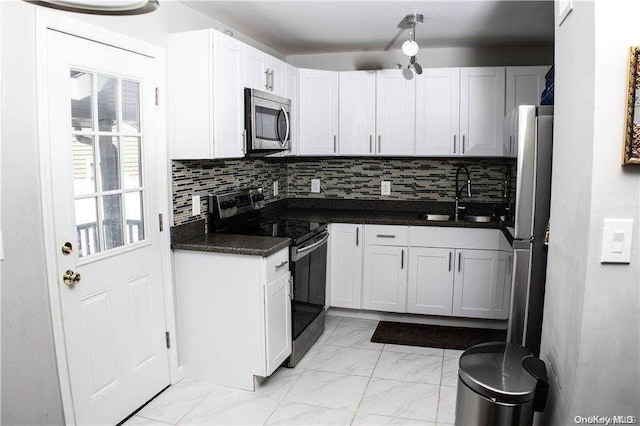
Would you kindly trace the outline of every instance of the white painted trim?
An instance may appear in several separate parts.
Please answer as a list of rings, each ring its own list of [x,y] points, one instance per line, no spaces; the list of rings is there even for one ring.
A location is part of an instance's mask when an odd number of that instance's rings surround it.
[[[559,0],[558,3],[558,26],[562,25],[564,21],[573,9],[573,0]]]
[[[508,320],[498,320],[478,319],[454,317],[448,317],[425,315],[392,313],[376,311],[330,307],[327,311],[327,316],[343,317],[374,320],[381,321],[400,322],[418,324],[423,324],[458,327],[477,328],[484,328],[502,330],[507,330]]]
[[[54,30],[124,49],[156,59],[157,71],[157,83],[161,93],[166,93],[166,79],[165,52],[163,48],[89,24],[72,19],[52,11],[37,8],[35,14],[37,86],[37,112],[42,210],[45,247],[55,247],[55,232],[53,220],[53,201],[52,197],[48,113],[48,75],[46,63],[47,51],[46,47],[48,30]],[[52,319],[52,325],[65,423],[69,425],[76,425],[70,380],[64,330],[61,312],[61,297],[58,286],[57,260],[53,250],[45,250],[46,272]],[[170,382],[175,383],[185,376],[178,364],[175,324],[175,317],[169,227],[166,220],[162,237],[162,273],[164,277],[164,296],[166,329],[172,334],[174,343],[168,352]],[[156,118],[156,128],[159,151],[159,193],[161,212],[168,219],[172,211],[167,163],[166,120],[166,106],[161,99]]]

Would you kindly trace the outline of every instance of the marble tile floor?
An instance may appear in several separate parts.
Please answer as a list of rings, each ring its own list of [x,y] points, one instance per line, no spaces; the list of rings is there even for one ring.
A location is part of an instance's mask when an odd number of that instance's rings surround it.
[[[239,390],[184,380],[166,390],[125,423],[126,426],[209,425],[405,425],[441,426],[454,424],[458,358],[463,351],[372,343],[370,340],[378,321],[331,316],[327,316],[326,331],[294,369],[281,367],[254,392]]]

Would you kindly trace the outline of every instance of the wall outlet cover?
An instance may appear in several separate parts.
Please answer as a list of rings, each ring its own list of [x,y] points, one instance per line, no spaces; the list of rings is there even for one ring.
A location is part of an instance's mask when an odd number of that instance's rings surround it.
[[[381,195],[391,195],[391,182],[389,181],[381,181]]]
[[[631,251],[633,231],[633,219],[611,219],[607,218],[604,221],[603,237],[601,259],[601,263],[630,263],[631,257]]]
[[[280,193],[279,192],[278,181],[274,181],[273,184],[273,195],[276,196]]]
[[[320,187],[321,187],[320,183],[320,179],[312,179],[311,182],[311,192],[314,193],[320,193]]]
[[[192,216],[196,216],[201,214],[201,208],[200,197],[199,195],[196,195],[192,196]]]

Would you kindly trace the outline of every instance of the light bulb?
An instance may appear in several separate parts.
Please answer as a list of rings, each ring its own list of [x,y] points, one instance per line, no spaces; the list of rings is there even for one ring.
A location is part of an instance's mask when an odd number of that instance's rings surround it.
[[[406,56],[411,57],[416,55],[419,49],[419,47],[417,43],[413,40],[406,40],[402,45],[402,51]]]

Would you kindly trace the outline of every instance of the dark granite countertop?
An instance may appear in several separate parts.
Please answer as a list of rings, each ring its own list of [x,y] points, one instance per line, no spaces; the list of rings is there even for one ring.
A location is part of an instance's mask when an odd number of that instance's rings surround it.
[[[261,256],[266,257],[280,250],[289,246],[291,239],[287,238],[225,234],[209,234],[207,233],[172,245],[173,250],[185,250],[245,255]]]
[[[263,211],[262,215],[271,218],[298,220],[316,222],[416,226],[427,226],[496,229],[501,229],[511,243],[512,239],[505,225],[497,220],[487,223],[478,223],[446,221],[429,221],[417,218],[420,213],[444,212],[453,210],[453,203],[351,200],[289,199],[271,203]],[[212,252],[247,255],[268,256],[289,245],[292,240],[285,238],[223,234],[206,234],[205,229],[205,221],[203,219],[173,227],[171,231],[172,249]],[[487,203],[467,203],[469,214],[490,214],[497,206]]]
[[[461,221],[457,222],[453,221],[428,221],[424,219],[418,219],[418,213],[409,211],[381,211],[328,209],[290,208],[286,210],[275,211],[267,214],[268,217],[316,222],[337,223],[375,224],[382,225],[421,226],[457,227],[470,228],[483,228],[496,229],[500,228],[500,224],[497,220],[487,223],[474,223]]]

